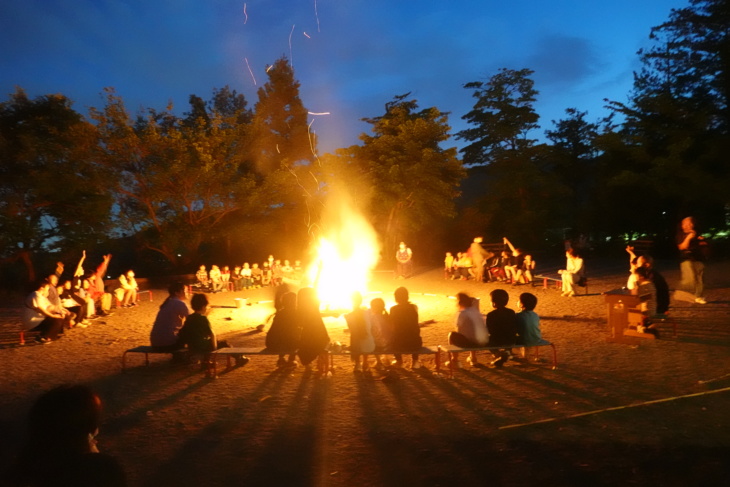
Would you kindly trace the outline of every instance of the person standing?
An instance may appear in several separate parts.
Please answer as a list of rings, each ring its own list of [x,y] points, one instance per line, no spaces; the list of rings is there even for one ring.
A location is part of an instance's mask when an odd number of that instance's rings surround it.
[[[405,242],[400,242],[399,247],[396,253],[397,266],[396,271],[396,279],[408,279],[412,274],[413,269],[412,262],[412,250],[406,246]]]
[[[488,254],[481,244],[484,241],[482,236],[474,238],[469,250],[472,261],[475,281],[480,283],[484,281],[484,268],[486,259]]]
[[[681,220],[676,240],[678,248],[680,252],[681,287],[689,291],[694,293],[696,303],[703,304],[707,304],[704,295],[704,282],[705,256],[707,249],[707,242],[696,230],[694,218],[689,216]]]

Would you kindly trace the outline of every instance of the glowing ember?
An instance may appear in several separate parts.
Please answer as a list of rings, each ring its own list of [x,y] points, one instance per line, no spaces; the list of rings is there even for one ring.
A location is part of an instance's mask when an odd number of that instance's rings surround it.
[[[379,256],[379,245],[375,231],[362,215],[351,209],[349,205],[339,203],[329,205],[331,215],[326,215],[323,224],[323,234],[319,239],[315,251],[316,257],[308,271],[309,280],[314,284],[323,307],[328,309],[347,310],[351,308],[351,296],[353,292],[358,291],[365,295],[371,271],[377,263]]]

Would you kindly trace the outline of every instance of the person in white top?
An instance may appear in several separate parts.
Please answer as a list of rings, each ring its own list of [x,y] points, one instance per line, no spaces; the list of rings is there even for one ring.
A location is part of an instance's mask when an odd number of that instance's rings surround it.
[[[584,264],[583,260],[574,249],[570,248],[566,252],[566,269],[562,269],[558,271],[562,279],[562,296],[572,297],[575,296],[575,287],[578,283],[583,275],[584,271]]]
[[[489,335],[484,318],[478,307],[479,301],[465,293],[457,293],[457,304],[459,311],[456,322],[457,331],[453,331],[449,333],[448,338],[449,344],[464,348],[472,348],[484,346],[489,342]],[[477,367],[478,363],[475,352],[470,352],[470,356],[466,361],[472,365]],[[450,359],[455,366],[459,368],[458,353],[451,353]]]
[[[64,315],[51,304],[47,297],[49,291],[50,283],[46,280],[39,282],[32,293],[25,300],[21,318],[24,330],[29,331],[39,331],[41,335],[35,340],[41,343],[48,343],[53,340],[55,340],[63,329],[64,323]]]

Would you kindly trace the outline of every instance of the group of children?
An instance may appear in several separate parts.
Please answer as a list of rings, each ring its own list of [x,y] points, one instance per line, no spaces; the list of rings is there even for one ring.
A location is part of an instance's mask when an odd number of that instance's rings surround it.
[[[396,304],[387,311],[384,300],[377,297],[370,302],[370,308],[364,308],[362,294],[354,293],[352,297],[352,310],[344,316],[350,335],[350,352],[356,371],[369,371],[369,354],[375,354],[376,368],[387,366],[383,354],[391,351],[406,352],[412,351],[412,368],[420,368],[417,351],[422,347],[417,306],[409,301],[409,295],[406,287],[399,287],[394,294]],[[296,356],[305,365],[319,357],[318,367],[321,373],[326,373],[328,368],[326,354],[330,340],[322,321],[317,299],[312,288],[302,288],[297,295],[288,291],[282,295],[266,339],[267,350],[279,353],[278,367],[296,366]],[[395,353],[391,365],[402,366],[403,361],[401,353]]]
[[[477,237],[465,252],[458,252],[455,257],[452,252],[446,252],[444,262],[444,275],[446,279],[459,280],[475,280],[479,282],[508,282],[514,285],[531,283],[533,279],[533,274],[536,264],[532,255],[523,253],[520,248],[514,247],[507,237],[503,238],[503,249],[498,252],[492,252],[484,249],[481,244],[483,238]]]
[[[235,266],[232,271],[229,266],[220,267],[213,264],[209,272],[205,265],[201,265],[196,273],[196,287],[205,292],[223,292],[231,290],[235,291],[270,286],[277,286],[286,282],[300,282],[303,276],[303,269],[300,260],[295,260],[293,264],[288,260],[274,259],[273,255],[269,255],[268,259],[259,266],[258,262],[251,264],[247,262],[240,266]]]
[[[537,346],[542,339],[539,316],[534,311],[538,301],[536,295],[529,293],[522,293],[519,298],[519,313],[508,308],[509,294],[504,289],[496,289],[489,293],[493,310],[484,316],[479,309],[479,301],[462,292],[457,295],[457,303],[459,310],[456,325],[457,330],[448,335],[449,344],[464,348],[487,347],[504,347],[492,351],[494,358],[490,364],[501,368],[511,355],[511,346],[518,345],[526,347]],[[460,367],[458,353],[452,353],[448,365],[454,367]],[[476,352],[471,352],[467,362],[473,366],[478,366]]]
[[[86,256],[85,250],[72,275],[64,277],[65,265],[58,261],[55,271],[36,283],[25,301],[21,319],[25,331],[38,331],[37,342],[47,344],[61,336],[67,328],[86,328],[93,320],[110,315],[113,304],[113,294],[108,292],[104,280],[112,255],[107,253],[95,271],[85,272],[83,266]],[[137,306],[137,287],[134,271],[130,270],[119,276],[119,285],[115,290],[118,308]]]

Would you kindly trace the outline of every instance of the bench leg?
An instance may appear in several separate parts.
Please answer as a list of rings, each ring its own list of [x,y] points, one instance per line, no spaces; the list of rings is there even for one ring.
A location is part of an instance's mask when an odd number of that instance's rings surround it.
[[[557,353],[556,348],[554,344],[549,345],[551,346],[553,354],[553,365],[552,369],[554,370],[557,369],[558,364],[557,359]]]

